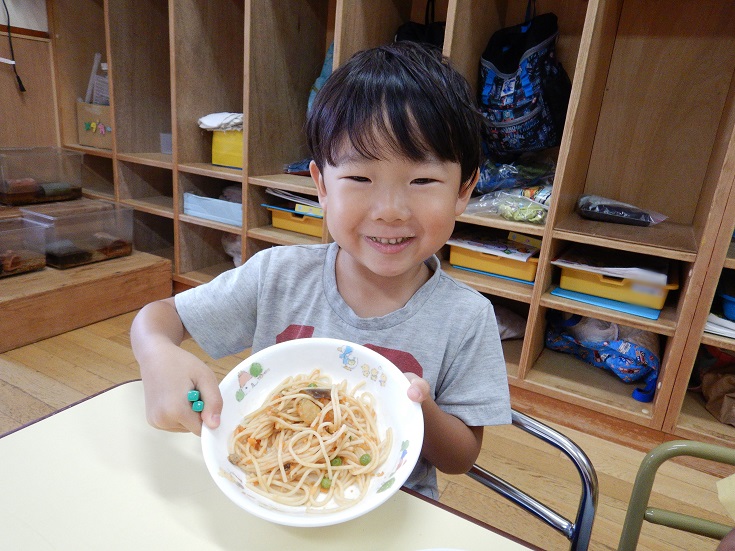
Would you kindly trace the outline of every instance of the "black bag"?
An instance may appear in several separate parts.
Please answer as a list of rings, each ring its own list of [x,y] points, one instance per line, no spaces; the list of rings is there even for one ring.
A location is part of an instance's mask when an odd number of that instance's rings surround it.
[[[557,17],[553,12],[535,16],[535,0],[529,0],[525,23],[499,30],[493,34],[481,58],[480,68],[479,97],[480,108],[488,122],[485,145],[490,155],[494,153],[500,155],[539,150],[556,146],[560,144],[571,88],[571,81],[555,55],[555,47],[558,31]]]
[[[443,49],[446,22],[435,22],[435,0],[427,0],[425,12],[425,23],[422,24],[411,21],[405,23],[399,27],[396,33],[394,42],[407,41],[430,44]]]

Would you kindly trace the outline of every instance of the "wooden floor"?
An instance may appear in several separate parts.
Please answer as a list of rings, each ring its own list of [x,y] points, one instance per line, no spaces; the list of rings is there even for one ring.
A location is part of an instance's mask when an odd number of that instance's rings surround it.
[[[139,378],[139,372],[129,345],[129,328],[135,313],[129,313],[1,354],[0,355],[0,435],[118,383]],[[484,444],[479,463],[519,487],[525,489],[569,518],[574,518],[579,486],[576,471],[561,453],[511,426],[486,428]],[[635,473],[644,453],[561,425],[552,419],[534,416],[560,430],[583,448],[596,468],[600,485],[599,505],[594,527],[591,550],[616,549]],[[453,507],[548,550],[568,549],[565,538],[464,476],[441,476],[440,480],[441,501]],[[722,522],[732,523],[718,501],[715,484],[719,477],[676,463],[667,463],[661,470],[654,488],[653,504]],[[639,550],[710,550],[716,548],[716,541],[649,525],[644,527]],[[183,345],[204,359],[221,378],[246,356],[211,361],[191,340]]]

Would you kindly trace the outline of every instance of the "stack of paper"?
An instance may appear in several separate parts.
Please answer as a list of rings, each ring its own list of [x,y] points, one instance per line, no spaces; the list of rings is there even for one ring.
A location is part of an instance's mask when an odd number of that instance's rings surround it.
[[[532,245],[525,244],[519,241],[500,237],[479,236],[471,232],[456,232],[447,242],[448,244],[479,252],[493,255],[504,258],[509,258],[524,262],[535,255],[539,252],[539,248]]]
[[[266,192],[271,195],[275,196],[290,202],[290,203],[294,203],[293,210],[298,213],[302,214],[306,214],[318,217],[323,217],[323,210],[318,202],[289,192],[284,190],[272,188],[266,188]]]
[[[613,251],[606,249],[581,245],[574,245],[550,263],[558,266],[602,274],[606,276],[632,280],[664,286],[668,284],[669,264],[668,259],[618,250]]]
[[[710,312],[705,325],[704,331],[710,333],[731,338],[735,338],[735,322],[727,320],[722,315]]]

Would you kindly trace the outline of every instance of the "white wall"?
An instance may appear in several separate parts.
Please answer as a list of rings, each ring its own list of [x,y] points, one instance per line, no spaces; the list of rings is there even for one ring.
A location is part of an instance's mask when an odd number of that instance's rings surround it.
[[[4,0],[10,15],[10,22],[12,27],[30,29],[39,31],[48,32],[48,22],[46,6],[46,0]],[[0,24],[7,25],[7,19],[5,9],[0,1]]]

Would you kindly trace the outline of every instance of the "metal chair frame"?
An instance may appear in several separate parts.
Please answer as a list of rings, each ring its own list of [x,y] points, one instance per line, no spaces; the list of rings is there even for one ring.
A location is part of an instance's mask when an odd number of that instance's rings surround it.
[[[735,449],[707,443],[685,440],[674,440],[658,445],[645,456],[640,465],[633,487],[617,551],[635,551],[644,520],[656,524],[716,539],[722,539],[733,527],[684,514],[648,506],[656,474],[660,466],[667,460],[680,456],[690,456],[726,464],[735,465]]]
[[[570,551],[584,551],[588,549],[598,500],[598,485],[597,476],[592,464],[582,449],[566,436],[542,423],[518,411],[512,410],[512,423],[517,427],[559,449],[570,459],[576,468],[580,477],[582,488],[576,518],[573,522],[531,496],[478,465],[474,465],[467,473],[470,477],[486,486],[527,511],[564,535],[570,542]]]

